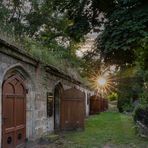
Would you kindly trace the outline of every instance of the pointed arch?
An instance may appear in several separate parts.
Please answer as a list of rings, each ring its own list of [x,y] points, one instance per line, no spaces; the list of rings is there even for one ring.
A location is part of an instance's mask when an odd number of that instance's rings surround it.
[[[15,64],[15,65],[8,67],[4,72],[2,78],[3,82],[10,77],[14,76],[12,75],[17,75],[21,78],[23,78],[21,79],[27,81],[28,80],[32,82],[30,83],[34,86],[32,87],[35,88],[35,84],[32,79],[29,73],[30,72],[26,72],[28,71],[20,64]]]
[[[61,82],[59,82],[55,85],[54,90],[54,129],[55,131],[59,131],[61,127],[61,102],[63,90],[63,86]]]
[[[4,81],[2,91],[2,118],[3,122],[2,127],[2,143],[3,147],[12,147],[23,146],[25,145],[26,133],[26,94],[24,82],[21,77],[17,75],[17,74],[10,77],[6,80]],[[21,136],[18,140],[17,136],[18,136],[21,135]],[[12,140],[8,142],[9,139],[11,139]]]
[[[3,73],[1,76],[0,85],[2,89],[5,81],[11,77],[18,75],[17,76],[22,80],[23,80],[26,91],[27,92],[26,97],[26,127],[26,138],[30,138],[34,136],[35,130],[33,127],[34,127],[34,114],[33,110],[35,109],[35,102],[36,90],[35,79],[31,74],[22,64],[18,63],[8,67]],[[1,94],[2,94],[2,90],[0,90]],[[1,96],[2,99],[2,95]]]

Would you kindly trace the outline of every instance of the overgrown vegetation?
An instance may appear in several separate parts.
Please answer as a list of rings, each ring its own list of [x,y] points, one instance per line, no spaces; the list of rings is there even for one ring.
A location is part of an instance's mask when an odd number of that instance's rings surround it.
[[[134,116],[134,120],[135,122],[139,121],[143,124],[148,127],[148,104],[147,106],[143,105],[139,105],[136,109],[135,107]]]
[[[120,112],[125,112],[123,111],[132,112],[134,108],[134,102],[139,99],[139,95],[142,91],[143,83],[143,78],[137,75],[137,68],[135,67],[131,67],[131,65],[128,69],[127,67],[122,69],[123,70],[120,70],[118,77],[120,78],[118,84],[118,96],[119,94],[118,99],[118,107]]]
[[[42,61],[44,63],[53,65],[61,70],[66,72],[77,73],[81,64],[81,60],[75,56],[75,51],[78,47],[78,44],[74,43],[76,42],[70,38],[67,32],[68,27],[74,23],[66,17],[66,13],[60,13],[54,9],[53,1],[46,1],[48,0],[40,1],[30,1],[26,0],[22,1],[18,0],[6,1],[1,0],[0,3],[0,15],[1,19],[0,22],[0,26],[1,38],[22,49],[23,49],[37,59]]]
[[[148,61],[148,42],[146,39],[142,41],[142,45],[144,45],[136,51],[138,51],[137,53],[138,57],[136,62],[138,71],[138,75],[139,75],[143,78],[143,82],[142,91],[139,95],[139,107],[138,105],[135,109],[134,116],[135,121],[139,121],[146,125],[147,127],[148,125],[148,117],[147,119],[148,115],[148,65],[147,67]]]
[[[115,92],[113,92],[111,93],[106,97],[111,101],[117,101],[118,99],[118,94]]]

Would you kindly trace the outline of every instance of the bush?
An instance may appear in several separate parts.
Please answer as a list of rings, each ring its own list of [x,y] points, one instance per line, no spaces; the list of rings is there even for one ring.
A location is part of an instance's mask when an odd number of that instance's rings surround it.
[[[119,112],[125,112],[123,111],[128,112],[132,112],[133,110],[133,105],[131,103],[131,99],[128,98],[130,97],[124,97],[124,95],[122,99],[121,97],[120,99],[121,95],[118,100],[118,102],[117,106],[119,110]]]
[[[133,112],[134,106],[130,103],[125,103],[123,106],[123,110],[126,112]]]
[[[109,94],[107,98],[111,101],[114,101],[118,99],[118,94],[114,92],[113,91],[110,95]]]
[[[136,121],[140,121],[142,123],[146,126],[148,127],[148,106],[144,106],[140,105],[139,106],[135,108],[134,115],[134,119],[135,123]]]

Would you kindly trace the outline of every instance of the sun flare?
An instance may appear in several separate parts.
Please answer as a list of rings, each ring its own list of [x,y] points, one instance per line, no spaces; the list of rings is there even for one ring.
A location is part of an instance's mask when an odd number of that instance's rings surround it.
[[[98,82],[98,83],[100,86],[104,86],[107,82],[107,80],[103,77],[99,77]]]
[[[107,75],[103,73],[96,73],[98,74],[93,74],[93,75],[90,80],[90,83],[93,89],[94,89],[98,92],[97,93],[109,94],[108,93],[115,89],[112,77],[109,75]]]

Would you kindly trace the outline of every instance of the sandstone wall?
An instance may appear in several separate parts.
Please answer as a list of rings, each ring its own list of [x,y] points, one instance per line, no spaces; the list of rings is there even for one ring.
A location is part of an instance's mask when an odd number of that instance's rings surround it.
[[[92,93],[79,84],[76,84],[76,82],[68,80],[63,77],[61,77],[57,74],[55,74],[46,69],[45,65],[38,61],[24,54],[21,54],[21,52],[17,52],[10,47],[0,45],[0,126],[1,124],[0,131],[0,138],[1,140],[2,126],[2,103],[1,105],[2,99],[2,85],[4,81],[8,77],[13,73],[17,73],[21,74],[24,78],[27,91],[27,97],[26,124],[26,131],[27,137],[29,140],[39,138],[43,133],[48,132],[52,132],[54,129],[54,116],[53,116],[49,118],[47,116],[47,92],[52,92],[54,95],[54,89],[56,85],[60,82],[65,90],[71,87],[76,87],[82,91],[85,92],[86,96],[85,100],[86,104],[86,114],[88,117],[89,111],[89,105],[87,100],[88,98],[88,94]]]

